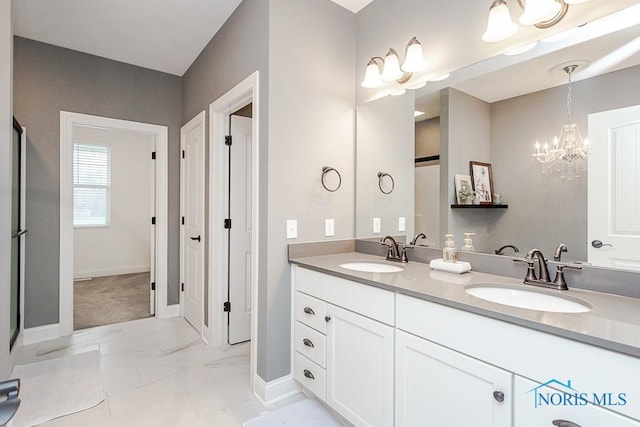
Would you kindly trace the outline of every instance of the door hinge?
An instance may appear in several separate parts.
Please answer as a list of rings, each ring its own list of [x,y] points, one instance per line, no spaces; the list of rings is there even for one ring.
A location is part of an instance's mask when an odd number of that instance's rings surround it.
[[[184,225],[185,223],[185,218],[183,215],[181,219],[181,224]]]
[[[182,150],[182,158],[185,159],[185,150]]]
[[[152,160],[156,160],[156,152],[154,152],[156,151],[152,152]]]
[[[154,225],[156,224],[156,218],[155,216],[151,218],[151,222],[153,226]]]
[[[184,283],[181,283],[181,291],[184,292]]]
[[[156,284],[155,282],[151,282],[151,290],[154,291],[156,290]]]
[[[230,312],[231,310],[231,304],[228,300],[227,302],[225,302],[223,306],[224,310],[224,312]]]
[[[225,219],[224,222],[224,228],[226,229],[230,229],[232,228],[232,224],[231,219]]]
[[[225,145],[230,146],[232,145],[232,136],[230,135],[226,136],[225,137]]]

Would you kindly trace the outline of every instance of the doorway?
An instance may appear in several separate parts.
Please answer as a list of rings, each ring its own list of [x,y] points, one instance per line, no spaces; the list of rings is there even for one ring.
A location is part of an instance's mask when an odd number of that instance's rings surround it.
[[[83,329],[145,318],[153,314],[153,292],[151,288],[155,280],[155,272],[151,260],[155,248],[152,244],[155,232],[151,223],[154,215],[155,195],[153,189],[155,161],[152,154],[155,150],[155,139],[154,135],[119,129],[77,125],[74,129],[73,166],[74,204],[73,209],[74,233],[74,330]]]
[[[252,145],[250,199],[250,215],[248,220],[251,224],[250,297],[251,302],[250,323],[251,356],[250,361],[250,388],[255,391],[260,379],[256,383],[257,371],[257,345],[259,337],[257,336],[258,300],[259,231],[260,206],[258,202],[260,194],[259,181],[259,160],[260,156],[259,127],[259,73],[256,71],[210,105],[209,110],[210,147],[209,154],[209,215],[208,226],[210,238],[208,244],[208,280],[210,291],[207,298],[208,332],[206,341],[215,346],[222,346],[228,343],[228,313],[224,311],[228,295],[228,273],[227,260],[228,242],[227,229],[223,228],[228,215],[228,181],[226,177],[228,166],[227,147],[224,140],[228,133],[230,116],[243,107],[252,104],[251,136]]]
[[[149,307],[160,317],[167,317],[172,314],[167,305],[167,252],[168,230],[168,205],[167,200],[168,190],[167,179],[168,127],[61,111],[60,168],[60,311],[59,336],[70,335],[73,331],[74,285],[74,211],[73,207],[74,181],[73,176],[74,138],[80,128],[99,129],[111,129],[145,135],[154,140],[155,148],[154,154],[148,153],[149,157],[154,156],[153,190],[153,214],[148,220],[148,229],[152,230],[150,242],[150,270],[155,272],[155,279],[149,283]]]

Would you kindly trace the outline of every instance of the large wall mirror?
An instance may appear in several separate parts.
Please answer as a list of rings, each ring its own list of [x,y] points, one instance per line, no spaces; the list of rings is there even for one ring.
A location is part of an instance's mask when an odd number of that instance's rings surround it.
[[[440,248],[444,233],[453,233],[459,248],[464,232],[474,232],[475,252],[494,253],[504,246],[503,255],[522,256],[531,248],[540,248],[550,259],[561,242],[568,248],[561,260],[583,262],[606,267],[640,270],[640,107],[630,108],[640,104],[640,23],[625,23],[615,30],[582,29],[563,41],[560,48],[539,47],[521,57],[495,57],[453,73],[448,81],[427,84],[425,88],[396,97],[384,97],[358,107],[356,170],[356,238],[371,238],[386,235],[406,235],[409,241],[415,233],[424,232],[429,237],[421,243]],[[582,176],[572,179],[560,178],[559,173],[543,173],[543,165],[533,157],[536,141],[551,143],[567,120],[568,74],[562,69],[569,64],[579,65],[572,76],[571,113],[583,136],[591,141],[588,165]],[[488,163],[492,166],[494,192],[500,194],[507,209],[455,209],[454,178],[456,174],[469,174],[469,161]],[[374,192],[373,171],[384,167],[399,172],[395,192],[406,186],[394,199],[380,197]],[[373,233],[373,217],[383,219],[381,232]],[[405,232],[400,231],[397,219],[402,216],[406,218]],[[414,110],[426,113],[414,119]],[[406,151],[412,151],[412,159],[407,159]]]

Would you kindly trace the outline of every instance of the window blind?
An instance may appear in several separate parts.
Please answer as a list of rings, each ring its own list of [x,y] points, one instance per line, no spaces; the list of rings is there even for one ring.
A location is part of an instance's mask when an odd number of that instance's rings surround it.
[[[74,226],[103,226],[109,224],[110,201],[110,181],[111,151],[109,146],[103,145],[80,143],[75,143],[73,155],[74,210]]]

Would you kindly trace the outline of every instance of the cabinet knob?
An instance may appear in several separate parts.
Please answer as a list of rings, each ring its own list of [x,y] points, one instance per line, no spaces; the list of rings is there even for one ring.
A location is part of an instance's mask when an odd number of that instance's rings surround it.
[[[303,338],[303,344],[308,347],[314,348],[314,346],[313,342],[309,339],[305,338],[304,340]]]
[[[503,402],[505,396],[503,392],[499,391],[494,391],[493,394],[494,399],[499,402]]]
[[[315,315],[315,312],[309,307],[305,307],[303,311],[304,311],[304,313],[312,315]]]
[[[332,319],[331,318],[330,316],[325,316],[325,321],[328,322]]]
[[[314,380],[315,378],[314,376],[309,370],[305,369],[304,372],[304,376],[307,378]]]
[[[570,421],[564,420],[553,420],[552,423],[554,426],[561,427],[581,427],[581,426],[577,424]]]

